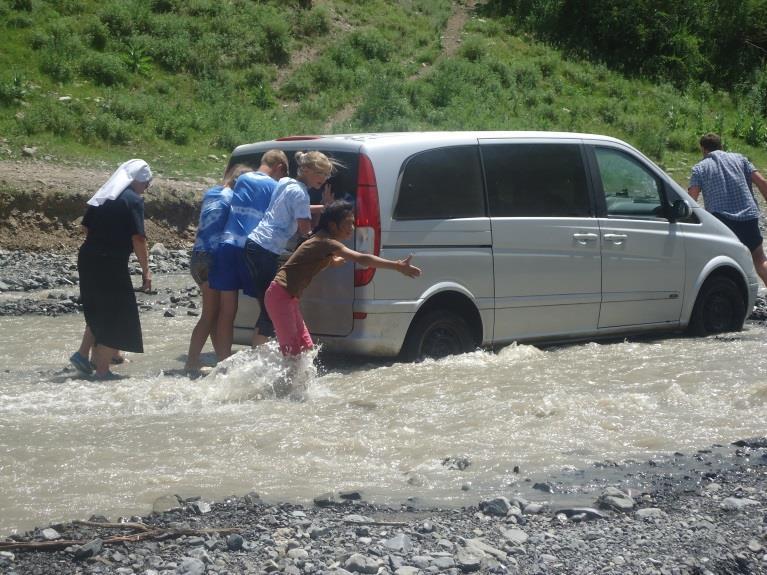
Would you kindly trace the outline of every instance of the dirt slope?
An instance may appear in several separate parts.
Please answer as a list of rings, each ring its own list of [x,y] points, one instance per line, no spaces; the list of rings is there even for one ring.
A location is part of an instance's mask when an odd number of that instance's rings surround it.
[[[80,220],[85,211],[85,202],[110,175],[110,171],[76,166],[55,164],[33,159],[0,161],[0,249],[15,249],[57,251],[74,249],[83,241]],[[150,245],[160,241],[169,248],[188,248],[194,236],[200,198],[204,190],[214,182],[209,179],[185,181],[156,177],[145,199],[146,203],[147,233]]]

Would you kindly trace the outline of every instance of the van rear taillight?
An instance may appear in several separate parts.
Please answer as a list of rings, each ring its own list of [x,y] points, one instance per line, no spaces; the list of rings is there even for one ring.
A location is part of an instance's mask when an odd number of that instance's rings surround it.
[[[362,154],[359,158],[359,164],[357,180],[355,227],[355,249],[360,252],[378,256],[380,252],[381,236],[380,214],[376,179],[372,164],[368,157]],[[375,267],[355,269],[355,287],[362,286],[369,284],[375,273]]]

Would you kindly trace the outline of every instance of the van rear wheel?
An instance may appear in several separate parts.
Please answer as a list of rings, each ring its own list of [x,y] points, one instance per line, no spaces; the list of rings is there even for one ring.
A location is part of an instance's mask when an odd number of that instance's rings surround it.
[[[702,286],[695,303],[688,328],[689,334],[697,336],[703,336],[725,332],[738,331],[742,329],[745,318],[745,304],[742,294],[734,282],[727,277],[719,276],[707,279]]]
[[[436,359],[452,355],[473,351],[476,347],[470,327],[460,315],[446,310],[433,310],[416,319],[408,332],[402,350],[402,357],[410,362],[428,358]]]

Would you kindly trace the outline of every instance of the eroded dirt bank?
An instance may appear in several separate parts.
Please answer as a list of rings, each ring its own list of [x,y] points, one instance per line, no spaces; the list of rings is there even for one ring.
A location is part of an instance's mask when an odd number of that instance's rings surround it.
[[[40,251],[69,251],[77,248],[82,241],[81,219],[85,211],[85,202],[111,174],[110,170],[55,164],[33,159],[0,161],[0,248]],[[158,175],[146,196],[146,227],[150,245],[159,242],[170,248],[188,248],[193,240],[200,200],[205,189],[215,182],[210,178],[189,181],[173,179]]]

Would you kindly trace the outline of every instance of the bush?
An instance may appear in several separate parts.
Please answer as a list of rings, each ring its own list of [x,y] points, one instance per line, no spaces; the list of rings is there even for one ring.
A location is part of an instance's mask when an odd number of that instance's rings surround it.
[[[83,133],[85,140],[90,140],[97,139],[112,144],[128,144],[131,139],[131,130],[133,126],[131,123],[123,121],[107,113],[102,113],[88,120],[82,128]]]
[[[291,44],[290,28],[283,14],[271,13],[267,13],[260,24],[261,32],[261,39],[260,43],[268,62],[279,64],[284,64],[289,60]]]
[[[12,29],[27,29],[33,27],[34,21],[31,16],[24,14],[15,14],[10,16],[6,20],[6,27]]]
[[[40,67],[41,71],[57,82],[64,83],[71,81],[74,76],[75,71],[75,67],[74,63],[67,55],[56,52],[46,52],[41,59]]]
[[[383,131],[388,130],[399,131],[408,129],[408,119],[412,112],[402,79],[388,75],[378,75],[373,79],[363,97],[362,101],[355,114],[355,120],[360,124],[362,131]]]
[[[107,53],[96,53],[87,54],[80,62],[80,70],[83,76],[92,80],[98,85],[107,86],[111,86],[125,83],[128,76],[127,70],[124,63],[118,56]]]
[[[170,112],[163,115],[156,119],[155,131],[157,135],[163,139],[179,145],[185,145],[189,140],[189,132],[187,128],[179,117],[180,109],[174,112]]]
[[[388,62],[395,51],[394,45],[387,39],[383,35],[378,29],[366,29],[366,30],[351,32],[349,39],[349,45],[363,56],[367,60],[377,60],[383,62]]]
[[[100,51],[104,50],[107,46],[109,35],[109,31],[106,25],[98,18],[91,17],[87,19],[83,26],[83,34],[87,40],[88,44],[93,48]]]
[[[297,19],[296,28],[299,35],[306,37],[313,37],[325,34],[330,30],[330,16],[325,6],[317,6],[308,11],[302,11],[297,14]]]
[[[26,94],[26,90],[25,83],[22,76],[16,74],[8,78],[0,79],[0,105],[6,106],[14,104],[22,100]]]
[[[23,132],[27,135],[31,135],[48,132],[60,136],[70,135],[78,127],[78,119],[67,106],[57,101],[46,99],[39,101],[28,108],[18,121]]]

